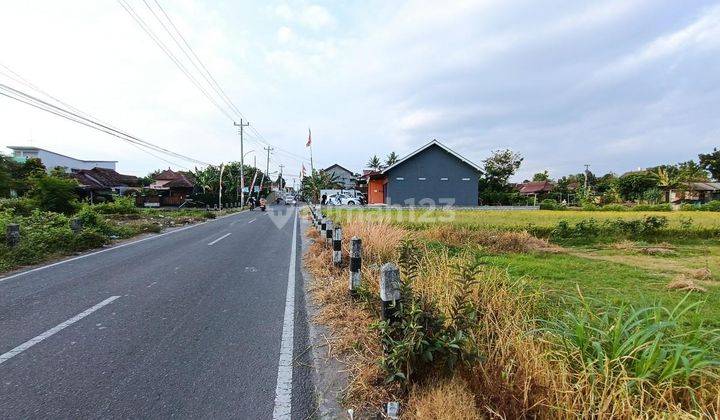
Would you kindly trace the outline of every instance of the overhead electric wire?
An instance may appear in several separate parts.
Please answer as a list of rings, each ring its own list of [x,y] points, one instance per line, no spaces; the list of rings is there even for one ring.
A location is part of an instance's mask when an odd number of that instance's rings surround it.
[[[236,114],[243,119],[248,120],[232,101],[209,70],[195,52],[164,9],[157,0],[153,1],[177,34],[177,38],[146,0],[142,0],[144,4],[177,46],[183,53],[214,93],[227,105],[228,109],[219,104],[192,73],[171,50],[153,31],[150,26],[126,0],[117,0],[120,5],[135,21],[140,27],[173,62],[181,71],[223,115],[232,121],[236,121],[230,113]],[[309,163],[310,159],[274,145],[265,139],[255,126],[250,126],[249,129],[256,138],[257,142],[272,147],[289,159],[301,162]],[[187,48],[189,54],[180,42],[178,37]]]
[[[119,4],[123,7],[141,28],[171,60],[181,71],[203,94],[213,105],[229,119],[233,120],[232,116],[221,106],[210,95],[204,88],[166,46],[154,33],[141,16],[139,16],[132,6],[128,4],[123,0],[117,0]]]
[[[0,74],[3,74],[7,77],[30,88],[35,91],[40,93],[52,99],[56,102],[72,110],[81,115],[100,122],[107,126],[119,131],[121,131],[116,127],[95,117],[91,114],[85,112],[65,102],[51,94],[45,91],[2,63],[0,63],[0,67],[4,68],[5,72],[0,69]],[[168,160],[149,151],[136,144],[131,143],[132,146],[145,153],[155,158],[175,166],[186,169],[190,168],[176,162]],[[52,112],[56,115],[59,114]],[[71,120],[77,122],[79,121],[73,120]]]
[[[92,118],[88,118],[79,114],[55,105],[4,84],[0,83],[0,90],[6,91],[0,94],[53,114],[114,136],[134,144],[187,161],[203,165],[210,165],[209,163],[184,155],[156,145],[149,142],[102,123]]]

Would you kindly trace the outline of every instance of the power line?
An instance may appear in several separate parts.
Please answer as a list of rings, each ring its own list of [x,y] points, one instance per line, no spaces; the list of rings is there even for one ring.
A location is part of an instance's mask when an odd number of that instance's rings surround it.
[[[170,150],[156,145],[144,140],[102,123],[93,118],[89,118],[61,107],[51,104],[36,97],[1,83],[0,84],[0,89],[6,93],[0,92],[2,95],[77,123],[117,137],[123,140],[143,147],[188,161],[203,165],[210,165],[210,164]]]
[[[108,123],[101,120],[65,102],[40,88],[4,64],[0,63],[0,67],[5,68],[5,71],[0,70],[0,74],[3,74],[7,77],[30,88],[35,91],[44,95],[52,99],[56,102],[74,111],[79,114],[101,122],[105,125],[117,129],[117,128]],[[172,165],[186,169],[190,169],[189,168],[176,162],[168,160],[149,151],[135,144],[131,143],[132,146],[149,155]]]
[[[228,96],[208,69],[200,59],[164,9],[157,0],[153,0],[191,54],[186,51],[168,27],[151,7],[147,0],[143,0],[143,2],[173,41],[188,59],[209,86],[224,103],[229,107],[230,111],[236,113],[241,119],[248,120]],[[209,100],[228,118],[235,121],[225,108],[220,105],[191,73],[153,31],[140,15],[124,0],[116,0],[143,30],[173,62],[183,73],[203,94]],[[255,126],[251,126],[250,130],[256,136],[256,140],[266,146],[272,147],[290,159],[303,162],[310,162],[307,158],[279,147],[275,146],[265,139]]]
[[[213,105],[229,119],[233,120],[232,116],[212,98],[208,92],[204,88],[185,67],[161,40],[157,37],[149,26],[139,14],[134,9],[134,8],[123,0],[117,0],[118,2],[128,13],[142,29],[170,59],[178,68],[202,93]]]
[[[211,87],[214,87],[215,92],[224,99],[224,101],[244,120],[245,118],[219,84],[205,65],[192,48],[160,3],[156,0],[154,0],[155,3],[185,45],[197,62],[202,68],[209,78],[203,76]],[[188,57],[192,63],[194,61],[188,56]],[[197,70],[203,75],[203,71]],[[179,45],[178,45],[181,49],[183,48]]]

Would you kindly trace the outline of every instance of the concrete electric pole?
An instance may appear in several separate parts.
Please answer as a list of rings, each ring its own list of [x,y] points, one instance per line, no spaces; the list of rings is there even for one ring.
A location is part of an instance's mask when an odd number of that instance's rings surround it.
[[[266,171],[265,174],[266,178],[267,177],[271,180],[269,177],[270,176],[269,171],[269,167],[270,153],[273,149],[273,148],[269,146],[263,149],[267,151]],[[261,190],[262,188],[262,182],[261,184]]]
[[[234,122],[233,121],[234,126],[239,126],[239,131],[241,142],[241,152],[240,183],[240,197],[241,207],[245,205],[244,184],[244,133],[243,128],[249,126],[250,124],[249,122],[243,123],[243,120],[241,119],[239,124]]]

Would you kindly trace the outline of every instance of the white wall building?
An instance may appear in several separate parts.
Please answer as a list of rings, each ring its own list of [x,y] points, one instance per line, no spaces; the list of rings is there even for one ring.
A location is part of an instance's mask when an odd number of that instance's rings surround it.
[[[115,170],[117,161],[83,160],[74,158],[50,151],[41,148],[29,146],[7,146],[12,152],[12,157],[17,161],[22,162],[27,159],[34,158],[39,158],[46,168],[48,172],[57,167],[61,167],[68,173],[72,173],[84,169],[88,170],[97,167]]]

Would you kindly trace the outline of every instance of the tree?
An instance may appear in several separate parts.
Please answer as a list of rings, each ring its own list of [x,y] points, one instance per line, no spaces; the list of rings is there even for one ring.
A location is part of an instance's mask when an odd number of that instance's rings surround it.
[[[708,181],[708,175],[705,169],[701,165],[691,159],[690,161],[682,162],[677,164],[677,180],[680,182],[701,182]]]
[[[318,171],[315,170],[310,176],[303,178],[301,186],[301,191],[305,197],[316,203],[320,201],[320,194],[321,190],[338,188],[337,176],[330,172]]]
[[[368,162],[366,165],[367,165],[367,167],[375,170],[379,170],[380,169],[382,165],[380,159],[376,156],[378,155],[374,155]]]
[[[508,183],[509,178],[517,172],[523,160],[522,156],[509,150],[497,150],[492,152],[491,156],[483,161],[484,167],[482,175],[479,180],[478,188],[481,201],[486,204],[512,204],[518,199],[519,195]]]
[[[537,182],[547,181],[550,179],[547,169],[543,172],[534,174],[532,180],[532,181]]]
[[[706,154],[700,154],[699,157],[700,166],[710,173],[712,177],[716,180],[720,181],[720,150],[714,147],[713,152]]]
[[[389,167],[396,163],[399,159],[399,157],[393,150],[387,157],[385,163],[385,165]]]
[[[641,172],[632,172],[624,175],[616,180],[616,185],[619,193],[624,200],[637,200],[641,199],[644,193],[648,190],[653,188],[657,188],[658,184],[658,179],[655,173],[647,171],[643,171]]]
[[[29,193],[30,196],[42,210],[51,211],[59,213],[70,214],[74,213],[77,207],[77,201],[78,197],[76,192],[78,185],[76,179],[62,178],[48,175],[44,174],[32,178],[33,186]]]
[[[507,189],[507,184],[510,177],[515,174],[524,159],[521,155],[510,150],[506,149],[493,151],[491,156],[483,161],[484,166],[483,177],[486,180],[488,187],[496,191],[501,191]]]

